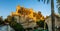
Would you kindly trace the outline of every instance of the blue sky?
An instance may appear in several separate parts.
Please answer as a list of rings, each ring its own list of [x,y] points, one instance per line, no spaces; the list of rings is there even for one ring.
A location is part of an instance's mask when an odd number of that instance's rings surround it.
[[[51,10],[50,3],[48,4],[44,4],[43,2],[39,2],[36,0],[0,0],[0,16],[4,16],[2,17],[5,18],[9,15],[10,15],[11,12],[15,12],[16,11],[16,7],[19,5],[24,7],[27,8],[33,8],[33,10],[37,12],[37,11],[41,11],[42,15],[47,16],[45,15],[50,15],[51,14]],[[56,9],[54,9],[57,14],[57,8],[56,7],[57,3],[56,5],[56,0],[54,0],[54,8]]]

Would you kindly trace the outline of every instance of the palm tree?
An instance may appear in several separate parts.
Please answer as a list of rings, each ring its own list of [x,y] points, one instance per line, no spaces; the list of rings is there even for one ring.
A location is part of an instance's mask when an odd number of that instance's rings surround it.
[[[51,0],[51,1],[49,0],[37,0],[39,1],[43,1],[45,3],[47,1],[47,5],[49,2],[50,1],[51,3],[51,15],[52,27],[52,31],[55,31],[54,26],[55,28],[55,24],[54,13],[54,0]]]

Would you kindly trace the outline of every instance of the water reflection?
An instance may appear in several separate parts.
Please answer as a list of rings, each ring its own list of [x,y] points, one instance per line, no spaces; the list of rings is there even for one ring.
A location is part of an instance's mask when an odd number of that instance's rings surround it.
[[[0,31],[13,31],[15,30],[8,25],[3,25],[5,26],[0,26]]]

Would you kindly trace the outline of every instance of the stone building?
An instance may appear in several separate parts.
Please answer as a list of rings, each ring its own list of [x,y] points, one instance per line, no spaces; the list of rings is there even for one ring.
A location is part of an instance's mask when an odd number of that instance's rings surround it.
[[[19,4],[16,8],[16,12],[12,12],[11,15],[12,16],[16,18],[18,23],[21,23],[22,24],[24,28],[28,28],[28,27],[32,28],[36,26],[36,21],[40,20],[44,20],[44,16],[40,13],[42,12],[35,13],[37,12],[34,12],[32,8],[28,9],[28,8],[21,7]]]
[[[55,31],[59,31],[57,30],[60,26],[60,16],[55,14],[54,19],[55,17]],[[45,20],[46,24],[47,23],[49,31],[52,31],[52,25],[51,16],[48,16]]]

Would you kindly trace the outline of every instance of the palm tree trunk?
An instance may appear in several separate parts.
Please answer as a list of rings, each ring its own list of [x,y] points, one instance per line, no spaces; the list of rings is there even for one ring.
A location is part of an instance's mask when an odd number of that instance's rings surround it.
[[[55,26],[55,22],[54,13],[54,0],[51,0],[51,15],[52,27],[52,31],[55,31],[55,27],[54,29]]]

